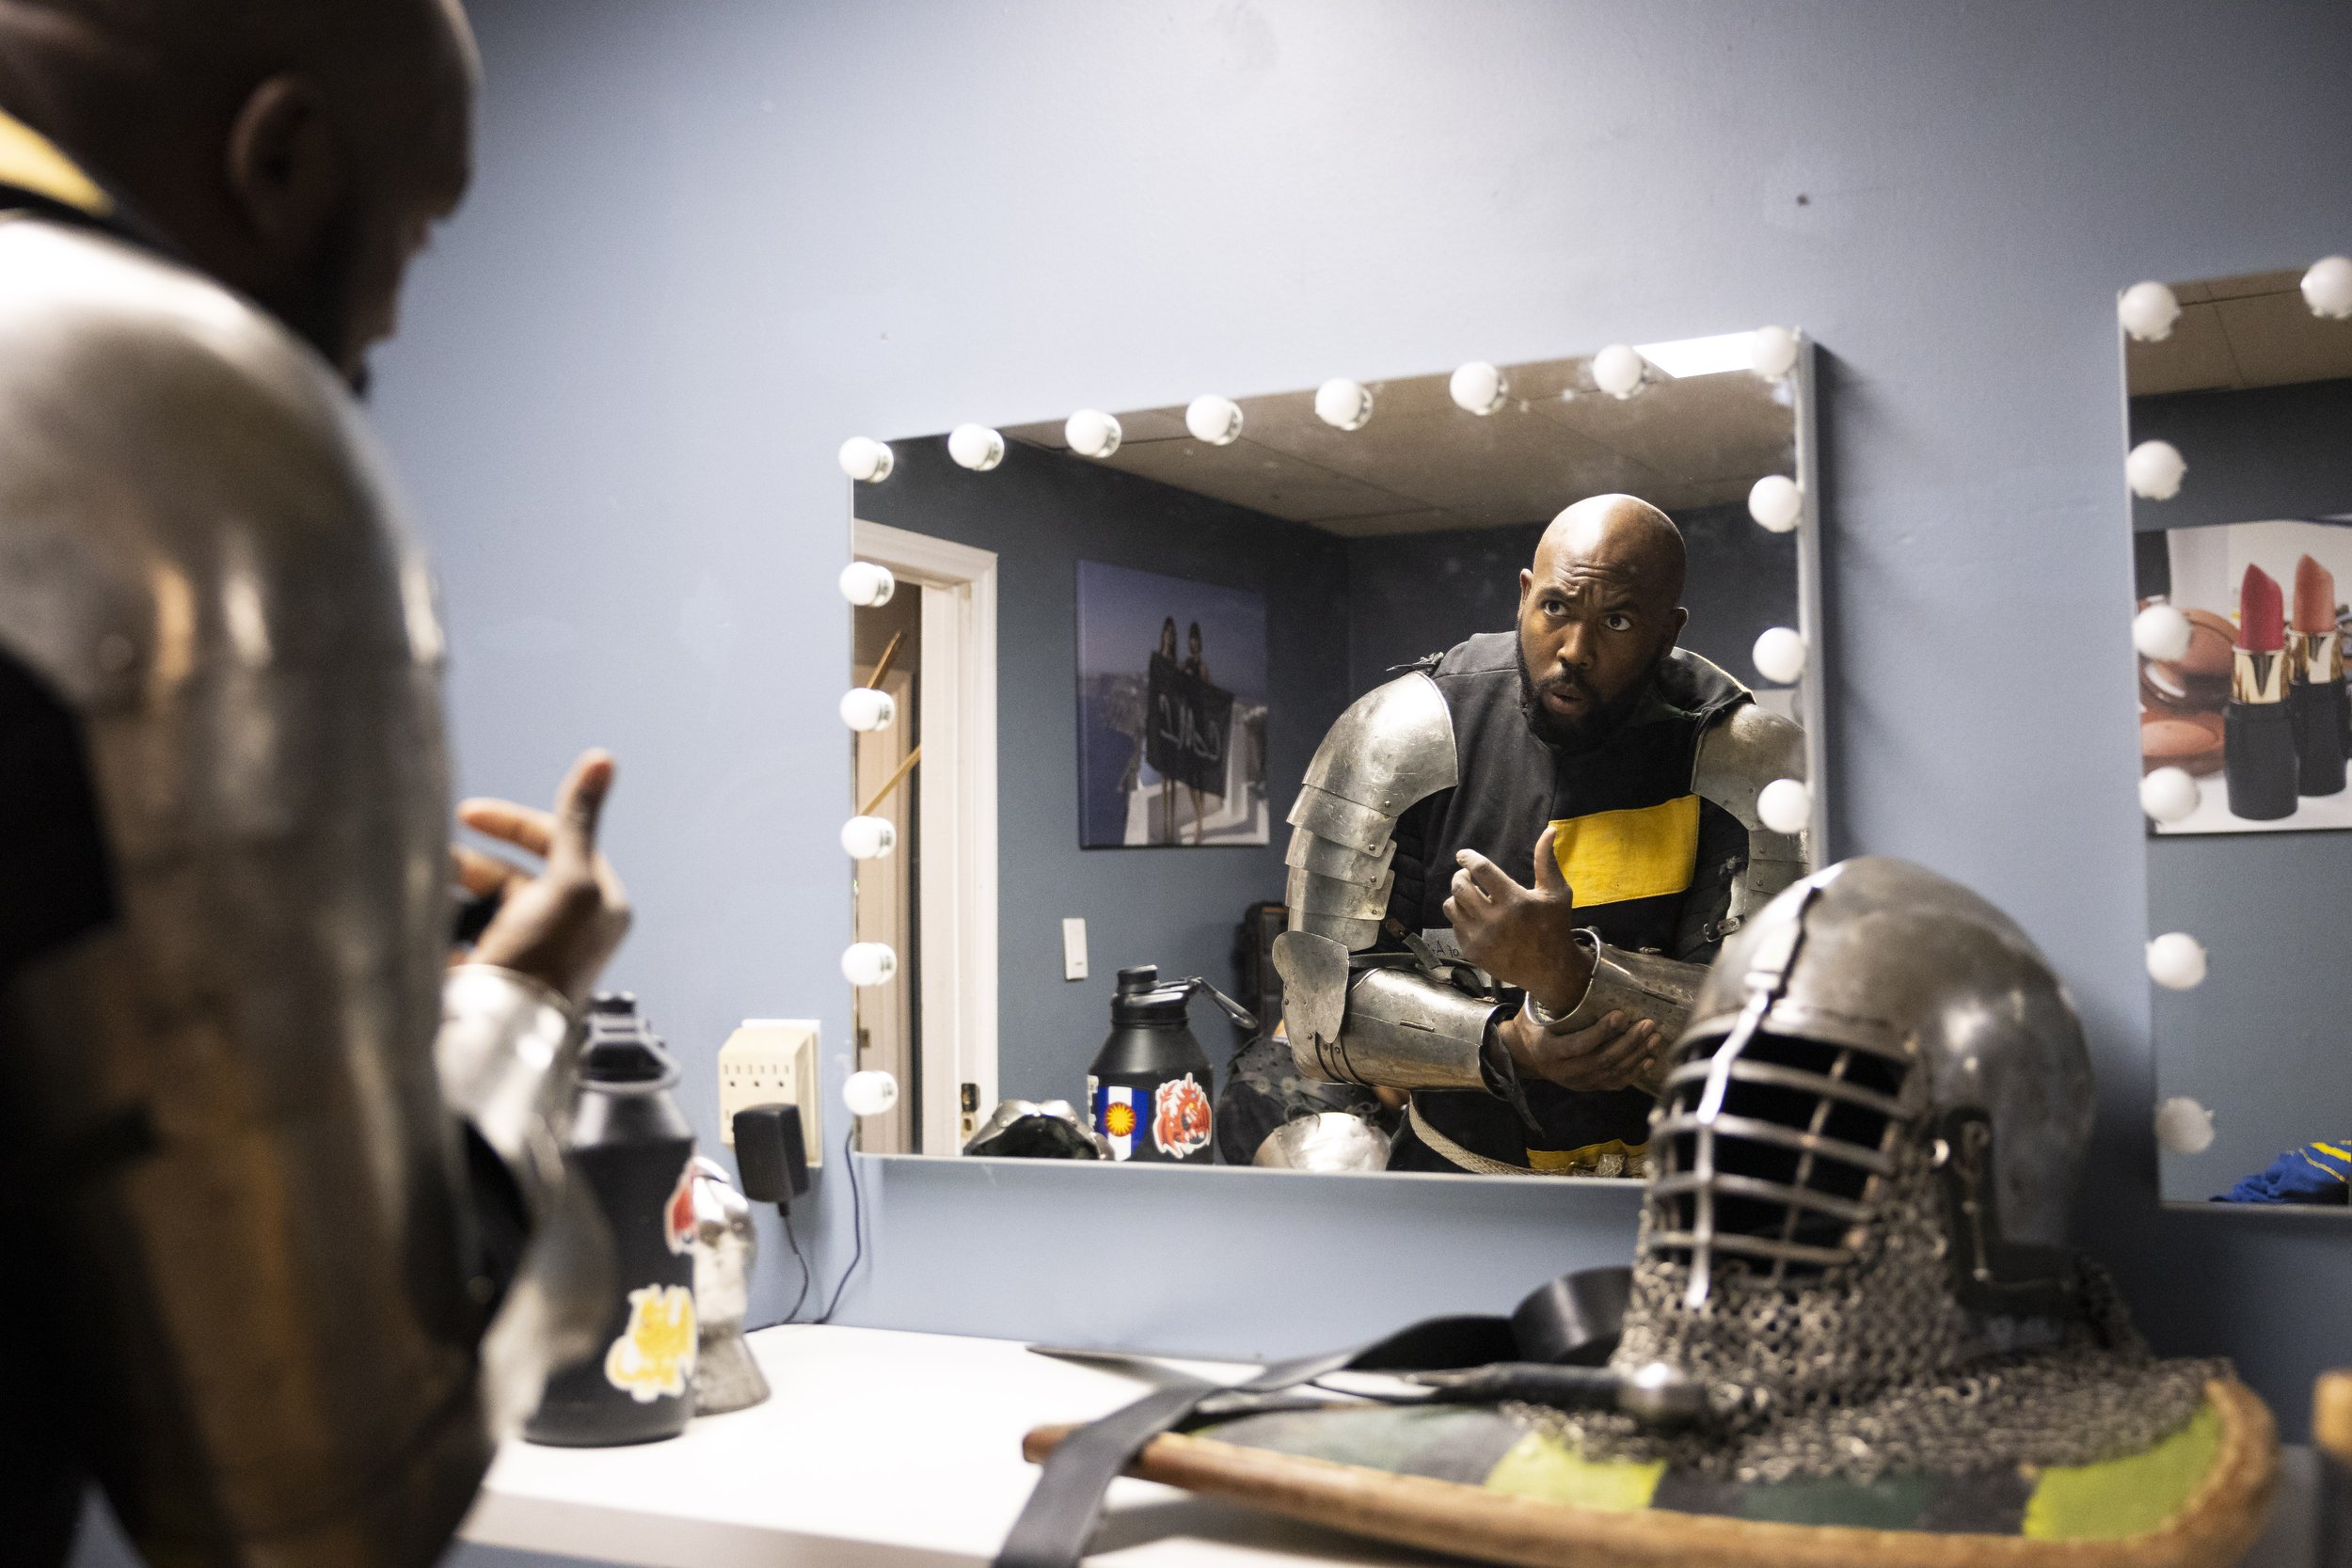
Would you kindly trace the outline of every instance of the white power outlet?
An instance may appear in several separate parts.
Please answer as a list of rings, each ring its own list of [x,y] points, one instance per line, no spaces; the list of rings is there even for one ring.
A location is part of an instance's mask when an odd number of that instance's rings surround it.
[[[739,1110],[768,1103],[790,1103],[799,1106],[808,1165],[813,1168],[821,1164],[822,1138],[818,1020],[746,1020],[723,1046],[718,1058],[723,1141],[733,1146],[733,1118]]]

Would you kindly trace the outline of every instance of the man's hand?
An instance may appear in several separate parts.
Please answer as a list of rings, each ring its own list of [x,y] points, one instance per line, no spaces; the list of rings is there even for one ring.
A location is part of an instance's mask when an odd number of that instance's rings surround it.
[[[1651,1085],[1662,1037],[1658,1025],[1649,1020],[1629,1021],[1624,1014],[1613,1011],[1589,1026],[1573,1030],[1539,1027],[1523,1010],[1499,1025],[1499,1033],[1522,1078],[1538,1078],[1575,1091],[1599,1091]]]
[[[453,848],[458,879],[475,896],[498,893],[503,901],[473,949],[472,960],[511,969],[547,984],[576,1006],[587,997],[597,976],[628,930],[632,916],[622,884],[595,844],[601,807],[613,782],[615,766],[610,753],[594,749],[576,761],[560,788],[552,814],[494,799],[461,802],[457,816],[467,828],[545,859],[544,868],[535,876],[506,860],[462,846]]]
[[[1592,976],[1591,957],[1574,937],[1577,926],[1574,897],[1561,872],[1554,850],[1554,830],[1547,826],[1534,847],[1535,888],[1522,887],[1492,862],[1473,851],[1462,850],[1443,912],[1455,932],[1465,959],[1502,981],[1524,990],[1550,1013],[1565,1013],[1581,1002]]]

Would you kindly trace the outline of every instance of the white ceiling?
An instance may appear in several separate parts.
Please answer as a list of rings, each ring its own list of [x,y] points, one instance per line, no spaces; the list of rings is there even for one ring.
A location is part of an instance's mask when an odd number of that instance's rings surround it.
[[[2128,388],[2134,396],[2204,389],[2234,389],[2352,377],[2352,322],[2316,317],[2300,295],[2301,269],[2171,285],[2183,310],[2169,338],[2153,343],[2126,339]]]
[[[1594,389],[1584,357],[1506,366],[1511,401],[1490,417],[1472,416],[1451,402],[1447,372],[1374,383],[1375,414],[1363,429],[1343,433],[1314,414],[1312,390],[1236,399],[1245,413],[1244,434],[1224,448],[1203,444],[1186,434],[1181,406],[1120,413],[1124,440],[1107,467],[1348,537],[1508,525],[1544,520],[1585,495],[1627,490],[1669,510],[1739,501],[1765,473],[1794,471],[1794,425],[1787,383],[1770,385],[1745,370],[1676,378],[1655,369],[1640,392],[1624,402]],[[1008,427],[1007,436],[1051,450],[1067,446],[1059,422]]]

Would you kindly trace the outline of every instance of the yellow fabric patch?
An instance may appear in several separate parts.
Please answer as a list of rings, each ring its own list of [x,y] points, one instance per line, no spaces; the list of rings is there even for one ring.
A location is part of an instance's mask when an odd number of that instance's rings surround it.
[[[46,138],[6,113],[0,111],[0,182],[17,186],[98,216],[110,212],[114,203],[72,161]]]
[[[2222,1426],[2217,1413],[2209,1402],[2181,1430],[2141,1453],[2088,1466],[2045,1468],[2027,1505],[2021,1533],[2037,1540],[2115,1540],[2155,1530],[2189,1498],[2210,1471],[2219,1446]]]
[[[1701,802],[1694,793],[1651,807],[1600,813],[1553,822],[1555,858],[1580,909],[1681,893],[1689,889],[1694,874]]]
[[[1608,1512],[1646,1511],[1665,1468],[1663,1461],[1644,1464],[1586,1461],[1559,1441],[1530,1433],[1507,1452],[1485,1480],[1484,1488],[1508,1495]]]

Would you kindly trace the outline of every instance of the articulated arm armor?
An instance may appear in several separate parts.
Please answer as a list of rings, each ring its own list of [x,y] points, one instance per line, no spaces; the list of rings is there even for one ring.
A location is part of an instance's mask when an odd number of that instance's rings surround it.
[[[1342,715],[1315,754],[1289,821],[1295,827],[1288,856],[1289,928],[1275,943],[1275,960],[1283,979],[1287,1030],[1300,1071],[1326,1079],[1418,1090],[1496,1088],[1488,1028],[1504,1006],[1451,984],[1442,950],[1428,955],[1440,961],[1403,968],[1354,958],[1375,943],[1390,895],[1394,823],[1414,802],[1460,784],[1451,713],[1435,681],[1418,672],[1373,689]],[[1803,838],[1765,829],[1755,806],[1762,788],[1777,778],[1804,776],[1803,735],[1796,725],[1742,702],[1707,729],[1698,745],[1692,789],[1737,817],[1748,833],[1746,864],[1712,940],[1731,930],[1804,872]],[[1586,995],[1554,1028],[1581,1028],[1612,1011],[1656,1021],[1669,1040],[1680,1033],[1708,965],[1616,948],[1585,932],[1595,969]]]
[[[528,1412],[548,1361],[588,1349],[579,1331],[601,1317],[598,1227],[567,1228],[580,1211],[555,1139],[573,1059],[564,1005],[522,976],[477,965],[448,972],[447,795],[439,710],[440,636],[425,576],[348,397],[315,356],[230,293],[108,239],[32,219],[0,216],[0,652],[72,717],[104,849],[107,917],[0,974],[0,1042],[10,1067],[4,1101],[26,1171],[49,1177],[20,1212],[42,1219],[59,1344],[16,1345],[18,1354],[71,1357],[78,1441],[131,1533],[155,1561],[410,1568],[435,1561],[470,1500],[503,1424]]]

